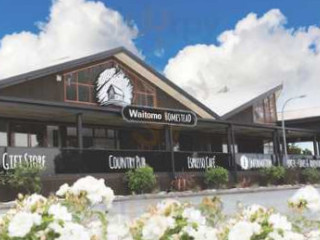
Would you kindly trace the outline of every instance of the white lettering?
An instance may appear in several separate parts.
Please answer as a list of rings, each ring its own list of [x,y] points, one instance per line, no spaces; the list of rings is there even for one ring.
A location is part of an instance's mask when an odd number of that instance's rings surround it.
[[[216,164],[215,159],[217,157],[207,157],[209,156],[201,157],[189,157],[188,155],[187,160],[188,169],[199,169],[214,168]]]
[[[132,157],[126,156],[125,157],[119,156],[109,155],[108,160],[108,164],[110,169],[119,169],[117,170],[124,169],[131,169],[140,168],[146,166],[146,158],[144,157],[136,156]]]
[[[143,110],[129,109],[129,116],[132,118],[140,119],[157,120],[162,120],[162,115],[159,113],[153,113],[147,112]]]
[[[19,165],[24,163],[25,164],[30,167],[36,167],[38,166],[44,169],[46,161],[46,156],[44,155],[34,155],[26,153],[22,155],[18,154],[17,155],[5,153],[2,156],[2,166],[4,170],[14,169]]]

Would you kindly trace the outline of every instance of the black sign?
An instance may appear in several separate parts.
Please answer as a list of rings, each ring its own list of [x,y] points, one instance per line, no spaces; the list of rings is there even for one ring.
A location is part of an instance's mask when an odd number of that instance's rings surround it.
[[[209,168],[214,168],[218,166],[224,167],[225,168],[231,170],[231,155],[229,154],[221,153],[187,152],[176,152],[174,153],[175,165],[175,170],[179,172],[180,171],[203,171]]]
[[[284,156],[283,160],[284,164],[287,168],[320,168],[320,159],[318,159],[312,156],[291,155],[290,156],[289,154],[287,161]]]
[[[4,171],[15,169],[18,165],[23,164],[27,164],[25,165],[30,167],[37,166],[43,168],[42,175],[50,175],[54,174],[54,164],[53,160],[60,154],[60,149],[54,148],[22,148],[8,147],[6,148],[0,148],[0,169]]]
[[[236,154],[236,162],[239,169],[240,170],[246,170],[263,168],[267,168],[273,166],[275,162],[275,158],[274,155],[270,154]]]
[[[140,122],[155,123],[175,125],[195,126],[197,122],[197,118],[195,114],[191,111],[187,111],[168,109],[154,108],[134,106],[129,105],[124,107],[122,111],[122,115],[124,119],[130,122]]]
[[[119,151],[97,150],[84,150],[80,151],[75,149],[62,149],[60,155],[55,159],[56,173],[114,173],[127,172],[127,171],[148,165],[158,172],[171,172],[170,152],[156,151]]]

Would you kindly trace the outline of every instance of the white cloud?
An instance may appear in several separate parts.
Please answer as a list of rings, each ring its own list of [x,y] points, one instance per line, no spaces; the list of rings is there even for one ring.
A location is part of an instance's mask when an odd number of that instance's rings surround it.
[[[162,58],[164,56],[165,52],[164,48],[158,48],[160,49],[156,49],[154,52],[154,55],[159,58]]]
[[[308,94],[307,98],[295,101],[288,105],[288,109],[312,108],[320,105],[320,29],[317,25],[296,29],[286,28],[286,18],[279,10],[275,9],[258,18],[257,14],[251,13],[237,23],[234,29],[223,32],[218,38],[218,44],[205,45],[203,44],[188,46],[183,49],[174,57],[170,59],[164,71],[167,77],[175,82],[219,114],[224,114],[258,94],[263,92],[280,83],[284,82],[284,88],[278,103],[278,111],[282,105],[283,100],[289,97],[304,94]]]
[[[127,23],[119,13],[107,7],[101,2],[82,0],[54,0],[51,8],[48,20],[39,24],[39,33],[26,32],[16,33],[4,36],[0,41],[0,79],[13,75],[55,64],[58,62],[69,60],[94,53],[117,47],[122,46],[141,56],[134,43],[134,39],[137,37],[138,31],[136,26]]]

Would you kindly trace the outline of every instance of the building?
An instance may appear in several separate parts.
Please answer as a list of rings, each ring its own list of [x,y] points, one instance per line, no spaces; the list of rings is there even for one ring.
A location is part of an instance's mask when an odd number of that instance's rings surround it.
[[[47,166],[43,178],[51,189],[62,182],[71,181],[84,174],[93,174],[107,178],[110,185],[119,192],[123,192],[123,176],[126,171],[148,164],[154,168],[164,189],[169,183],[174,175],[187,172],[199,175],[208,167],[223,166],[235,174],[273,165],[286,164],[282,160],[281,141],[281,128],[277,125],[276,102],[281,86],[277,86],[246,102],[237,108],[221,116],[203,104],[147,65],[141,60],[122,47],[112,50],[6,79],[0,80],[0,147],[1,165],[4,170],[12,168],[19,162],[38,163]],[[316,147],[320,131],[297,128],[288,128],[288,142],[301,141],[313,141]],[[290,164],[295,166],[303,160],[305,166],[318,166],[317,156],[306,157],[302,156],[292,156]],[[318,155],[318,149],[314,152]]]

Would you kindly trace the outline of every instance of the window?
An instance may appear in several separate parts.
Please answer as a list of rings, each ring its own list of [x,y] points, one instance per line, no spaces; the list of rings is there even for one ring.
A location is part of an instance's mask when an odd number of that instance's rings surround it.
[[[254,122],[257,123],[273,123],[277,121],[276,111],[275,96],[273,93],[272,95],[266,98],[262,101],[258,102],[254,107],[254,112],[253,110],[254,118]]]
[[[257,103],[254,107],[254,122],[257,123],[264,123],[264,109],[263,104],[264,103],[261,102]]]
[[[8,146],[7,133],[7,125],[6,121],[2,120],[0,120],[0,146],[4,147]]]
[[[277,117],[276,102],[275,94],[272,94],[269,98],[270,109],[271,119],[272,122],[276,122],[277,121]]]
[[[272,122],[270,109],[269,98],[265,98],[263,102],[264,102],[264,109],[265,121],[266,123],[270,123]]]
[[[65,101],[92,104],[96,104],[95,99],[95,82],[100,73],[105,69],[111,67],[113,63],[110,61],[105,63],[79,70],[74,72],[68,73],[64,75],[65,97]]]
[[[59,147],[59,127],[57,126],[47,126],[47,147]]]
[[[66,127],[64,131],[65,131],[66,139],[66,143],[65,141],[66,147],[68,147],[77,148],[78,146],[77,130],[76,127]]]
[[[33,124],[17,123],[13,123],[11,126],[12,146],[17,147],[43,147],[47,144],[45,143],[46,127],[43,125]]]
[[[85,71],[81,71],[78,73],[72,73],[65,75],[65,97],[66,101],[70,101],[88,103],[94,104],[95,103],[93,94],[94,92],[94,85],[91,81],[92,78],[88,72],[89,71],[83,70]]]
[[[128,149],[149,150],[164,150],[165,148],[165,139],[164,132],[157,129],[123,129],[118,132],[119,137],[119,141],[120,149]]]
[[[96,128],[94,130],[93,147],[96,148],[117,149],[117,141],[116,130],[112,129]]]
[[[142,93],[137,93],[136,96],[136,100],[135,104],[137,105],[144,106],[149,106],[151,107],[155,105],[154,102],[154,95]]]
[[[122,69],[124,73],[128,76],[133,86],[133,104],[143,106],[156,106],[156,89],[150,84],[146,82],[134,73],[123,67],[119,66],[119,64],[113,61],[109,61],[104,63],[103,63],[83,69],[69,73],[64,75],[64,81],[65,101],[70,102],[82,103],[91,104],[96,104],[95,89],[95,82],[101,72],[108,68],[112,67],[116,65]]]
[[[83,145],[84,148],[112,149],[116,149],[117,147],[117,137],[116,130],[112,129],[100,128],[91,128],[87,127],[82,129]],[[67,127],[67,141],[66,143],[67,147],[73,147],[77,148],[78,147],[78,143],[77,132],[75,127]]]

